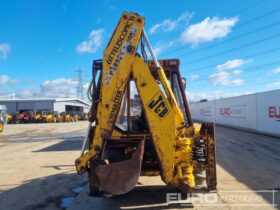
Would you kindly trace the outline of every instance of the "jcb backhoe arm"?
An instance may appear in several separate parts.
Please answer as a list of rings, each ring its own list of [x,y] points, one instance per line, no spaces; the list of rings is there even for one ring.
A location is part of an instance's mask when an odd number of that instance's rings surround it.
[[[187,106],[187,120],[179,106],[164,71],[155,56],[144,31],[144,18],[134,13],[124,13],[121,18],[115,31],[104,52],[103,61],[99,63],[102,70],[100,78],[97,85],[94,77],[91,87],[96,91],[91,95],[93,99],[90,116],[89,133],[84,142],[81,157],[76,160],[77,173],[81,174],[88,170],[93,191],[98,192],[100,188],[104,191],[114,194],[122,194],[131,190],[136,184],[141,172],[143,155],[145,159],[148,154],[148,143],[152,144],[157,161],[158,169],[164,182],[179,188],[183,191],[187,191],[195,187],[195,172],[203,168],[208,176],[207,183],[209,189],[216,189],[215,149],[213,128],[212,124],[205,124],[202,128],[196,129],[193,124]],[[123,100],[129,100],[128,88],[131,80],[135,81],[137,90],[141,101],[143,115],[137,119],[149,129],[139,133],[119,130],[114,126]],[[156,71],[152,73],[144,59],[136,51],[141,39],[141,45],[146,44],[154,61]],[[87,140],[89,144],[89,151],[84,153]],[[128,110],[127,119],[130,115],[130,110]]]
[[[144,25],[144,18],[132,13],[124,13],[121,18],[104,52],[103,59],[103,63],[101,87],[101,99],[97,106],[97,123],[94,134],[93,144],[91,149],[76,161],[76,167],[79,174],[84,173],[91,158],[100,159],[103,144],[105,139],[110,139],[113,131],[113,126],[117,116],[124,92],[124,90],[130,78],[132,64],[135,56],[136,50],[140,40]]]

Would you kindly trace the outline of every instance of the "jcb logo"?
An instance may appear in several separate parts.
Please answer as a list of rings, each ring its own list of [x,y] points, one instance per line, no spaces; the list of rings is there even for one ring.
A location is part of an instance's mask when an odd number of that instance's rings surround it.
[[[163,96],[159,93],[157,93],[148,104],[149,109],[150,109],[157,114],[157,116],[161,118],[165,117],[168,112],[168,108],[165,101],[164,100]]]

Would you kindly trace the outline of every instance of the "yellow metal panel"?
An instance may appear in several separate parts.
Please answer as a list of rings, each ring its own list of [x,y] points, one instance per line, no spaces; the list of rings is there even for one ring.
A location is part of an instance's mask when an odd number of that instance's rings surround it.
[[[162,171],[162,178],[166,183],[170,183],[172,180],[174,168],[175,156],[175,152],[176,126],[175,122],[177,117],[173,109],[168,102],[167,98],[163,95],[156,81],[147,66],[140,57],[135,57],[133,67],[133,76],[136,82],[136,84],[143,106],[146,107],[145,112],[155,148],[159,157]]]
[[[164,182],[176,186],[190,187],[191,188],[195,186],[195,182],[193,174],[192,152],[193,136],[193,127],[184,128],[184,121],[182,113],[178,106],[164,73],[162,69],[159,69],[160,80],[163,85],[166,92],[166,96],[164,95],[157,82],[152,75],[148,67],[141,58],[136,56],[134,60],[132,74],[136,82],[137,89],[143,105],[150,131],[152,135],[152,140],[155,147],[161,168],[161,176]]]
[[[195,123],[194,122],[193,126],[195,130],[195,134],[198,135],[199,135],[199,133],[201,129],[201,124]]]
[[[103,59],[102,79],[101,90],[101,99],[97,109],[97,118],[98,120],[94,135],[93,145],[89,152],[84,154],[84,155],[76,160],[76,166],[78,173],[83,173],[90,158],[96,156],[96,157],[100,154],[104,138],[110,138],[113,130],[112,128],[115,122],[117,114],[119,110],[125,87],[129,81],[131,74],[131,68],[137,47],[139,43],[144,24],[144,18],[134,13],[123,13],[123,14],[104,52]]]
[[[131,71],[131,67],[138,44],[140,39],[144,24],[144,18],[141,17],[134,13],[124,13],[121,18],[115,31],[111,39],[104,52],[103,61],[102,79],[101,98],[101,108],[99,109],[99,113],[102,117],[98,116],[101,126],[103,132],[102,133],[106,132],[105,136],[106,135],[111,135],[112,127],[115,121],[121,102],[125,87],[128,82],[130,78]]]

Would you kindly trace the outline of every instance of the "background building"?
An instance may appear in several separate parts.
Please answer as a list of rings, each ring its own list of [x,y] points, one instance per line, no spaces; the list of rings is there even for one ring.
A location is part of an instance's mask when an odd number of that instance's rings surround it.
[[[0,99],[0,103],[1,105],[5,105],[7,108],[7,112],[10,113],[28,111],[33,111],[33,112],[45,110],[43,111],[55,111],[62,112],[75,111],[88,112],[90,107],[90,104],[80,99],[76,98],[47,98],[45,99]]]

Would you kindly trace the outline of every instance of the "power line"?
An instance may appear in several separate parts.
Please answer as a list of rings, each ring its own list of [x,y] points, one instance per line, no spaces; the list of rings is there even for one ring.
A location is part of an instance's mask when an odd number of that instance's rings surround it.
[[[222,51],[213,55],[208,56],[195,60],[191,62],[188,62],[188,65],[196,63],[212,58],[220,56],[237,50],[241,49],[258,44],[272,39],[278,38],[280,35],[280,33],[276,33],[278,34],[275,34],[271,36],[266,37],[252,42],[248,43],[244,45],[242,45],[238,47],[233,48],[228,50]]]
[[[262,14],[263,15],[256,16],[256,17],[244,22],[245,23],[241,23],[241,24],[236,26],[235,29],[238,28],[243,27],[243,26],[255,21],[261,19],[277,12],[280,11],[280,8],[276,8],[276,9],[271,10],[266,13]]]
[[[247,55],[248,56],[243,56],[243,59],[247,59],[252,57],[255,56],[255,57],[261,55],[274,52],[280,50],[280,47],[275,47],[277,48],[273,48],[266,50],[251,54]],[[203,70],[207,68],[211,68],[215,67],[220,64],[222,63],[216,63],[214,64],[213,64],[206,66],[193,69],[192,70],[191,72],[197,72]],[[186,64],[188,63],[182,63],[184,67],[184,64],[188,65]]]
[[[246,70],[245,74],[246,73],[255,73],[251,70],[260,69],[264,67],[270,66],[278,64],[280,64],[280,61],[272,61],[274,62],[264,63],[266,64],[257,65],[249,67],[241,68],[241,70]],[[206,73],[208,74],[199,74],[199,77],[204,76],[209,76],[210,73]],[[194,82],[208,80],[206,79],[197,79],[192,82]],[[260,70],[255,70],[258,71]]]
[[[246,70],[245,74],[246,73],[253,74],[253,76],[249,77],[251,78],[246,80],[247,81],[255,81],[257,76],[260,76],[264,74],[263,72],[259,73],[259,70],[253,71],[247,71],[250,70],[260,69],[267,66],[271,66],[276,64],[280,64],[280,61],[273,61],[275,62],[271,62],[260,65],[258,65],[246,68],[242,68],[242,70]],[[207,78],[199,79],[192,81],[193,86],[197,86],[201,87],[201,85],[199,84],[195,84],[193,83],[204,81],[209,81],[209,74],[207,74]],[[275,78],[269,78],[271,79],[266,79],[266,81],[275,80]],[[199,75],[200,77],[205,75]],[[257,73],[256,72],[259,74],[254,74],[252,73]],[[228,75],[231,76],[233,75]],[[280,77],[279,80],[280,82]],[[268,71],[267,73],[269,73]]]
[[[188,83],[188,86],[194,88],[198,88],[209,87],[209,85],[212,84],[210,85],[221,85],[224,87],[230,88],[228,87],[233,88],[239,87],[241,86],[223,85],[220,83],[222,82],[213,82],[209,80],[207,80],[211,84],[203,85],[195,84]],[[257,76],[261,76],[263,74],[256,74],[258,75],[254,75],[256,76],[249,79],[244,79],[242,80],[246,83],[244,84],[241,85],[243,86],[247,86],[253,82],[259,82],[255,80],[257,79]],[[262,82],[266,83],[271,81],[278,82],[274,80],[276,79],[275,78],[269,78]],[[280,80],[278,80],[279,81],[280,83]],[[232,80],[234,80],[233,78]]]
[[[77,72],[77,98],[79,98],[84,99],[83,90],[83,70],[79,69],[79,70],[74,71]]]
[[[243,26],[258,20],[267,16],[275,13],[279,11],[280,11],[280,8],[276,8],[276,9],[271,10],[266,13],[263,14],[259,16],[257,16],[253,18],[248,20],[241,24],[236,26],[235,29],[238,28],[243,27]],[[189,47],[190,46],[185,46],[178,48],[168,52],[164,54],[163,55],[163,56],[174,53],[174,52],[181,51],[181,50]]]
[[[262,0],[260,1],[259,1],[251,5],[250,5],[247,7],[237,10],[235,13],[240,13],[238,14],[245,12],[243,11],[247,11],[247,10],[252,8],[260,4],[266,2]],[[230,14],[233,15],[234,15],[234,13]]]
[[[241,86],[245,86],[249,84],[245,84],[249,82],[251,83],[252,82],[256,82],[258,76],[264,75],[261,73],[257,74],[254,75],[254,76],[247,79],[241,79],[246,83]],[[196,87],[209,87],[209,85],[205,85],[193,84],[189,83],[188,82],[189,86]],[[222,85],[221,82],[215,82],[211,81],[208,77],[204,82],[208,82],[207,81],[211,83],[212,84]],[[269,81],[275,80],[275,78],[268,78],[263,82],[265,83]],[[229,87],[234,88],[237,86],[223,85],[223,87]],[[233,79],[229,79],[229,81],[231,80],[235,80]]]
[[[228,90],[234,89],[239,87],[243,88],[242,92],[253,88],[258,85],[258,86],[262,86],[263,89],[265,85],[268,88],[280,89],[280,85],[278,88],[278,85],[273,85],[272,83],[276,82],[271,80],[269,81],[260,81],[253,83],[245,84],[241,86],[232,86],[228,85],[228,86],[223,85],[222,87],[218,87],[213,90],[206,90],[212,92],[212,91],[223,90],[230,91]],[[188,87],[187,85],[187,91],[191,93],[195,92],[192,90],[199,89],[196,87],[194,87],[189,85]],[[208,88],[214,85],[210,84],[212,85],[203,86],[206,88]],[[200,90],[201,88],[201,87],[199,88]],[[263,91],[265,90],[264,88]],[[202,89],[201,91],[203,91]]]
[[[215,44],[209,45],[211,46],[204,47],[195,51],[190,52],[187,54],[185,53],[178,56],[179,57],[183,57],[198,53],[209,49],[214,48],[216,47],[232,41],[237,40],[239,39],[255,33],[269,28],[280,24],[280,21],[278,21],[270,24],[256,29],[242,34],[238,36],[234,37],[230,39],[225,40]],[[180,51],[179,49],[178,51]],[[166,55],[165,53],[164,55]]]
[[[250,86],[248,87],[258,84],[266,84],[268,82],[272,82],[270,81],[277,82],[277,79],[275,78],[271,78],[267,79],[264,81],[256,81],[256,78],[251,78],[243,81],[247,82],[251,82],[248,84],[246,84],[246,83],[241,86],[247,87]],[[200,85],[198,84],[190,85],[190,83],[188,83],[187,87],[195,88],[197,87],[201,88],[202,87],[210,87],[208,86],[213,85],[212,83],[209,85]],[[221,87],[226,88],[231,88],[242,87],[240,86],[231,86],[224,85]],[[279,81],[280,83],[280,80]],[[252,83],[253,82],[255,83]]]

